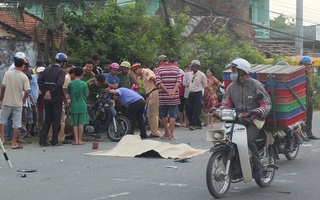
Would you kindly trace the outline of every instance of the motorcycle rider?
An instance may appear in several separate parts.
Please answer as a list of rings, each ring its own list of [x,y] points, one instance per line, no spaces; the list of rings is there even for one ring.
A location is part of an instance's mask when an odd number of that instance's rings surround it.
[[[221,109],[228,108],[235,108],[241,113],[254,113],[262,124],[255,123],[255,120],[250,120],[250,118],[239,118],[238,123],[239,123],[247,127],[248,146],[251,152],[252,156],[253,168],[252,172],[254,179],[258,178],[264,175],[263,168],[261,164],[257,148],[255,143],[255,139],[258,135],[263,125],[265,119],[269,112],[271,108],[271,100],[269,95],[265,89],[263,84],[249,76],[250,65],[249,62],[241,58],[237,58],[230,63],[226,67],[232,70],[230,77],[233,82],[229,85],[223,98],[222,105]],[[254,101],[253,96],[259,93],[263,94],[263,99]]]

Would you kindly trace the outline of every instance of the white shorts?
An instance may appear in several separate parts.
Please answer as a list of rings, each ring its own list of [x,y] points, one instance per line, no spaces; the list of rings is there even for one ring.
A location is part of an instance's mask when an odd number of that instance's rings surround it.
[[[9,116],[12,115],[13,127],[14,128],[20,128],[22,127],[21,123],[22,117],[22,107],[14,107],[2,105],[2,106],[0,114],[0,124],[2,124],[6,125],[8,120]]]

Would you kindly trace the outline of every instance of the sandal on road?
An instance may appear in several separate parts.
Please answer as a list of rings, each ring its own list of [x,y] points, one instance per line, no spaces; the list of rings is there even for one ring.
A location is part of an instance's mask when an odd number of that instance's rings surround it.
[[[22,146],[18,146],[20,145],[12,147],[10,148],[13,149],[22,149],[24,147]]]

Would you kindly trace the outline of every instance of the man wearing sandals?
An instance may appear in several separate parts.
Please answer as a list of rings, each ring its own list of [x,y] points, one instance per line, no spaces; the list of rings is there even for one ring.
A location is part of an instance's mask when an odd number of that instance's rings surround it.
[[[14,62],[15,66],[14,70],[8,71],[5,73],[1,87],[1,91],[0,100],[2,103],[0,118],[0,130],[1,138],[4,142],[4,135],[5,127],[4,127],[7,122],[10,115],[12,115],[13,123],[13,136],[11,142],[11,149],[21,149],[22,147],[17,144],[17,137],[21,126],[22,110],[22,106],[26,101],[29,94],[30,84],[27,76],[23,73],[24,67],[29,62],[24,58],[17,58]],[[24,95],[22,97],[22,91],[24,91]]]
[[[160,138],[164,139],[175,140],[174,134],[173,134],[175,126],[175,122],[177,117],[178,107],[180,103],[179,92],[179,88],[181,81],[181,76],[179,68],[174,64],[168,62],[167,56],[161,54],[158,58],[156,73],[156,85],[160,88],[159,93],[159,116],[165,131],[165,134]],[[168,128],[167,121],[169,116],[169,122],[170,126]]]

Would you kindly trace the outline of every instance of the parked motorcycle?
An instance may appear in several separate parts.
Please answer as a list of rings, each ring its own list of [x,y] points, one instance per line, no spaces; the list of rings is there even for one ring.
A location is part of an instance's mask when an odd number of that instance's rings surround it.
[[[220,198],[226,195],[231,184],[242,181],[246,183],[250,182],[253,179],[252,172],[253,163],[252,165],[251,154],[247,142],[247,130],[245,126],[237,123],[237,119],[240,117],[250,117],[254,120],[254,114],[243,113],[238,115],[236,109],[224,109],[222,110],[218,109],[213,112],[214,116],[218,117],[225,122],[221,129],[214,129],[207,131],[207,141],[213,142],[213,146],[211,149],[212,154],[207,164],[206,177],[207,187],[211,195],[216,198]],[[271,141],[273,141],[272,136],[262,129],[258,137],[255,141],[263,168],[266,173],[259,178],[255,178],[255,182],[261,187],[268,187],[272,182],[275,174],[275,170],[278,168],[275,164],[274,152]],[[253,99],[258,100],[264,97],[258,96]]]
[[[116,142],[120,141],[123,136],[129,133],[131,127],[129,119],[114,109],[112,100],[106,99],[106,94],[105,90],[100,90],[96,95],[96,102],[92,105],[88,105],[89,121],[89,125],[85,126],[85,133],[93,136],[96,138],[100,138],[99,132],[106,132],[107,136],[111,141]]]

